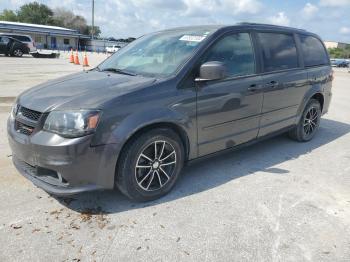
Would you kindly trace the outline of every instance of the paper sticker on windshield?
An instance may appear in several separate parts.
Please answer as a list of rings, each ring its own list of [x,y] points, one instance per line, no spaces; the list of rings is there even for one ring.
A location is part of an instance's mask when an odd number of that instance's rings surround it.
[[[190,35],[186,35],[182,36],[179,40],[183,41],[196,42],[200,42],[204,40],[206,36],[202,36]]]

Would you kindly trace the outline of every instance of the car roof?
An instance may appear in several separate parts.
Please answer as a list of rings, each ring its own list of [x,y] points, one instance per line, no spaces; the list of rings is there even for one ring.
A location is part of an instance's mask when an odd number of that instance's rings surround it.
[[[286,26],[274,25],[270,24],[256,23],[243,22],[232,25],[202,25],[194,26],[180,27],[164,30],[162,31],[191,30],[204,30],[209,29],[207,30],[222,31],[238,29],[252,29],[271,30],[290,32],[294,32],[297,33],[314,35],[316,35],[303,29],[300,29]]]

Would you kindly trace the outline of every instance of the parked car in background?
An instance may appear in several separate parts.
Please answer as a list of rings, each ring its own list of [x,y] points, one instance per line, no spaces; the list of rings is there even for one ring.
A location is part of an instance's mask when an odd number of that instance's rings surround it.
[[[345,68],[349,67],[349,63],[350,64],[348,60],[344,59],[331,59],[330,62],[331,60],[331,65],[334,67]]]
[[[113,46],[106,47],[106,52],[109,53],[114,53],[118,51],[121,47],[118,45],[111,45]]]
[[[37,50],[36,45],[34,41],[31,36],[27,35],[18,34],[8,33],[1,33],[0,36],[2,35],[4,36],[8,36],[18,40],[26,44],[28,47],[29,48],[28,53],[31,52],[35,52]]]
[[[287,132],[292,139],[301,142],[310,141],[317,133],[322,115],[328,112],[332,94],[333,73],[327,51],[321,39],[315,34],[302,30],[279,26],[243,23],[232,26],[201,26],[177,28],[142,36],[111,56],[94,69],[68,76],[42,84],[19,95],[13,107],[7,127],[9,141],[13,154],[13,162],[19,171],[36,185],[53,194],[66,195],[95,190],[118,188],[122,193],[134,200],[143,201],[159,198],[169,192],[175,184],[185,163],[218,152],[249,145],[275,135]]]
[[[23,56],[23,54],[29,53],[29,49],[27,45],[18,40],[8,36],[0,35],[0,53],[3,54],[12,56],[21,57]]]

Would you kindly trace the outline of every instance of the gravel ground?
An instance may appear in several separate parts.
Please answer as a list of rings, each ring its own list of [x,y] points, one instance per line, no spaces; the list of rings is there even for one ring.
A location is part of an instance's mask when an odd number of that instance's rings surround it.
[[[350,87],[350,75],[344,70],[336,71],[333,91],[334,95],[330,111],[323,119],[318,135],[310,143],[297,143],[284,136],[274,138],[236,152],[227,154],[187,167],[173,191],[162,199],[148,203],[132,203],[118,192],[109,191],[84,194],[64,199],[52,197],[34,186],[15,171],[11,163],[10,152],[6,141],[5,114],[0,114],[0,227],[0,261],[285,261],[350,261]]]

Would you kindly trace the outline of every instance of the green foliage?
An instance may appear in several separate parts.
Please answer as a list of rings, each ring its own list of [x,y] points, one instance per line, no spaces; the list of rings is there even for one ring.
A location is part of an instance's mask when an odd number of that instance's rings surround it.
[[[48,6],[47,6],[43,4],[39,4],[38,2],[33,2],[21,6],[18,12],[17,11],[18,20],[21,22],[39,24],[48,25],[52,24],[53,18],[52,20],[53,12]]]
[[[101,31],[99,27],[98,26],[94,26],[94,37],[99,37],[101,33]],[[82,32],[87,35],[92,35],[92,26],[87,26],[85,30]]]
[[[41,4],[37,2],[32,2],[21,6],[19,10],[15,12],[11,10],[4,10],[0,15],[0,20],[9,21],[15,21],[19,22],[46,25],[50,25],[59,26],[71,29],[78,30],[82,34],[91,35],[92,26],[87,25],[87,22],[85,18],[81,16],[75,14],[69,10],[62,8],[58,8],[53,10],[44,4]],[[101,33],[99,26],[94,26],[94,36],[99,37]]]
[[[350,58],[350,46],[348,46],[348,47],[344,49],[342,48],[329,48],[328,51],[330,55],[331,58]]]
[[[17,22],[18,20],[17,14],[13,11],[12,10],[4,9],[2,13],[0,15],[0,20],[5,21]]]

